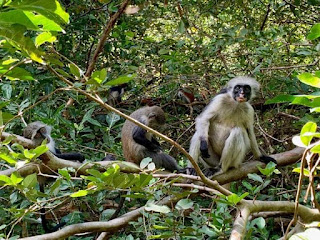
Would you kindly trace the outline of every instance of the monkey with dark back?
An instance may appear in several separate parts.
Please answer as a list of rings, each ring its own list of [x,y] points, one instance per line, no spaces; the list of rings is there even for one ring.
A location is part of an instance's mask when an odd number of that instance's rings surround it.
[[[85,158],[82,154],[78,153],[63,153],[55,146],[55,142],[51,136],[51,130],[52,130],[51,126],[47,125],[40,121],[36,121],[31,123],[27,125],[23,132],[23,136],[34,141],[35,145],[41,145],[44,140],[47,139],[47,144],[49,151],[59,158],[63,159],[68,160],[83,162]],[[48,222],[45,217],[45,208],[40,208],[42,226],[46,233],[54,232],[66,224],[65,222],[62,222],[53,227],[50,227]],[[42,177],[38,177],[40,191],[44,193],[45,191],[45,184],[49,179]]]
[[[73,152],[71,153],[61,153],[61,151],[57,148],[54,140],[51,136],[52,127],[48,125],[47,125],[40,121],[36,121],[31,123],[27,125],[23,132],[23,136],[26,138],[33,140],[36,145],[40,145],[46,138],[47,140],[47,146],[49,149],[49,151],[59,158],[67,160],[70,160],[82,162],[86,159],[84,157],[82,154]]]
[[[251,150],[255,158],[266,163],[270,161],[277,163],[274,158],[264,155],[260,152],[254,132],[254,110],[250,103],[260,88],[260,84],[253,78],[244,76],[232,78],[216,97],[214,97],[210,103],[196,119],[196,131],[191,140],[189,152],[192,158],[197,162],[200,160],[204,167],[204,172],[206,176],[210,176],[217,172],[225,172],[233,167],[237,169],[243,161],[247,153]],[[189,161],[189,173],[196,174]]]
[[[113,107],[119,104],[122,100],[122,96],[124,95],[125,91],[125,90],[128,86],[128,84],[126,82],[125,84],[117,85],[119,86],[114,86],[110,88],[108,94],[108,98],[107,103]]]
[[[157,168],[163,168],[167,170],[172,172],[176,170],[180,170],[180,168],[177,164],[174,158],[163,152],[161,148],[159,143],[152,134],[128,120],[126,120],[122,129],[121,142],[122,140],[123,153],[126,161],[132,162],[139,165],[142,160],[147,157],[151,157]],[[156,106],[151,106],[153,107],[146,106],[135,111],[129,116],[148,126],[158,131],[160,130],[165,123],[165,113],[160,107]]]

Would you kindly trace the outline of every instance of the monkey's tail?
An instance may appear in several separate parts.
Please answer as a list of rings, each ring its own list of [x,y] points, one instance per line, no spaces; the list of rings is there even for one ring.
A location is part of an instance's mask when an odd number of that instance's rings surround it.
[[[63,221],[58,224],[50,229],[49,224],[45,216],[45,212],[46,212],[44,207],[43,206],[40,210],[40,214],[42,226],[45,232],[48,233],[54,232],[58,230],[58,229],[62,227],[67,223]],[[40,183],[40,190],[43,194],[44,192],[44,184],[42,183]]]
[[[193,159],[194,159],[197,163],[200,155],[200,138],[197,133],[195,133],[192,138],[190,144],[189,153]],[[189,161],[188,166],[188,167],[192,167],[192,165]]]

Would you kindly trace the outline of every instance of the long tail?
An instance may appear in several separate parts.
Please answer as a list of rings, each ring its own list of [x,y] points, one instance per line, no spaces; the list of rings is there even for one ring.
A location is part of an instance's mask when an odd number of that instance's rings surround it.
[[[62,222],[58,224],[53,227],[49,227],[49,224],[45,216],[45,208],[41,208],[40,211],[41,220],[42,226],[45,232],[48,233],[54,232],[58,230],[58,229],[62,227],[67,223],[62,221]],[[44,192],[44,184],[42,183],[40,183],[40,190],[43,194]]]
[[[189,153],[193,159],[194,159],[197,163],[200,155],[200,139],[197,133],[197,131],[193,136],[190,143]],[[189,161],[188,166],[188,167],[192,167],[192,165]]]

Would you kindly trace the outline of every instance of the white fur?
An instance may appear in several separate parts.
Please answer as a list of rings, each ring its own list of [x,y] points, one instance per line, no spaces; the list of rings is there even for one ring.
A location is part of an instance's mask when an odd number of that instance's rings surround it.
[[[255,79],[248,77],[237,77],[230,80],[227,85],[228,93],[219,94],[215,97],[212,100],[204,110],[196,119],[196,131],[191,140],[189,153],[197,163],[200,158],[200,140],[203,139],[207,141],[210,158],[204,159],[208,166],[215,167],[220,164],[223,172],[227,171],[231,167],[237,168],[241,164],[250,148],[250,146],[255,157],[261,156],[256,140],[253,127],[254,121],[254,111],[249,102],[244,102],[240,103],[234,100],[231,94],[235,85],[242,84],[246,84],[251,86],[252,92],[251,100],[255,96],[255,92],[259,89],[260,85]],[[192,167],[191,163],[189,162],[188,167]]]

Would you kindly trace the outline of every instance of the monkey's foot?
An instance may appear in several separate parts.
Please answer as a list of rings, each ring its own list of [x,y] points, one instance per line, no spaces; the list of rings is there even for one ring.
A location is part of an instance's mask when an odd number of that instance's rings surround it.
[[[216,167],[214,168],[208,168],[203,170],[204,175],[209,178],[210,177],[214,176],[215,175],[220,172],[221,168],[220,167]]]

